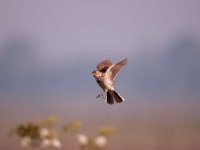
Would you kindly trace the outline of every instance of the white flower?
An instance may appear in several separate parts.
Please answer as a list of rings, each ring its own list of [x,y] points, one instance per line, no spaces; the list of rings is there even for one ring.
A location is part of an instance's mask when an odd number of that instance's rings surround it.
[[[27,136],[27,137],[22,138],[21,141],[21,146],[24,147],[29,147],[31,143],[31,138]]]
[[[57,139],[43,139],[41,144],[41,148],[43,149],[47,148],[51,146],[57,148],[61,148],[61,146],[62,146],[60,141]]]
[[[104,136],[98,136],[94,141],[95,145],[100,148],[106,147],[105,146],[107,143],[107,138]]]
[[[41,128],[39,132],[40,133],[40,137],[43,138],[45,138],[50,135],[50,131],[46,128]]]
[[[82,134],[78,134],[77,137],[78,142],[80,146],[86,146],[89,142],[88,137],[86,135]]]
[[[48,139],[44,139],[43,141],[42,139],[41,148],[44,148],[42,149],[49,147],[51,145],[51,141]]]
[[[52,145],[53,146],[57,148],[61,148],[62,144],[61,146],[61,142],[57,139],[52,139],[51,143]]]

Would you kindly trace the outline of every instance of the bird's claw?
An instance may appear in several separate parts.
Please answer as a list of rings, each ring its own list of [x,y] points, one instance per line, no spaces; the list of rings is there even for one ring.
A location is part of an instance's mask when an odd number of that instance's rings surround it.
[[[103,94],[104,93],[101,93],[97,95],[96,98],[101,98],[105,99],[105,98]]]

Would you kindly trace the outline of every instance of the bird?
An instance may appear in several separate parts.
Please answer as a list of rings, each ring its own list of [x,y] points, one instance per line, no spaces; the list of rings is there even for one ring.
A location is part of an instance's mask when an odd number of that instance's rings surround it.
[[[97,83],[102,89],[105,94],[106,92],[106,102],[111,105],[115,103],[120,103],[124,101],[124,98],[117,93],[114,88],[114,85],[115,79],[117,75],[123,66],[125,66],[128,62],[128,58],[121,60],[113,64],[112,64],[111,60],[108,59],[104,60],[97,65],[96,70],[92,71],[92,74],[95,79]],[[97,96],[96,98],[103,96],[103,93],[102,93],[98,95]]]

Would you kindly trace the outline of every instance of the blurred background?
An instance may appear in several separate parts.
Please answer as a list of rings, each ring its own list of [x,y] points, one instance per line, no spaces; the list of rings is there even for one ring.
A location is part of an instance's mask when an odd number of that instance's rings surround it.
[[[57,1],[51,0],[46,1],[0,0],[0,7],[0,133],[0,149],[22,149],[17,139],[8,138],[8,131],[17,124],[26,120],[33,120],[52,115],[58,117],[61,124],[74,119],[80,120],[84,123],[85,131],[90,132],[102,125],[112,125],[118,130],[109,143],[107,149],[146,150],[200,150],[200,8],[200,0],[175,0],[171,1],[149,0],[103,0],[99,1],[91,0]],[[129,61],[127,66],[123,68],[116,80],[116,90],[127,100],[123,103],[111,106],[106,104],[101,100],[95,98],[101,91],[91,74],[99,62],[105,59],[110,59],[114,62],[127,57]],[[63,149],[79,149],[75,142],[69,142],[64,135],[62,139]]]

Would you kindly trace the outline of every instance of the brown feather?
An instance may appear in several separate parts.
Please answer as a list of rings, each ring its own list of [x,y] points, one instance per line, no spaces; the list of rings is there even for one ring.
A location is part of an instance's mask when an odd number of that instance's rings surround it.
[[[108,59],[105,60],[101,62],[97,65],[97,70],[99,70],[99,71],[103,69],[103,68],[107,68],[111,66],[112,64],[112,62]]]
[[[116,63],[109,67],[107,71],[106,70],[106,75],[112,80],[114,80],[117,74],[123,66],[127,64],[128,60],[127,58],[125,59],[120,61]]]

